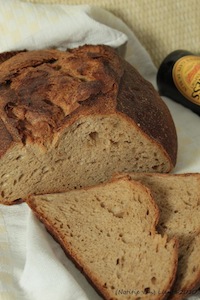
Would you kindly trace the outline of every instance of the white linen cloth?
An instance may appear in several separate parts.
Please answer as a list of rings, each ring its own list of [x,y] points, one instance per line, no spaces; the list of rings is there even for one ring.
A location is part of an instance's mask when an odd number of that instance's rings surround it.
[[[97,300],[101,299],[82,275],[65,255],[60,247],[46,231],[43,226],[34,216],[26,204],[7,207],[0,204],[0,300]],[[156,69],[152,62],[150,57],[129,28],[120,20],[110,13],[102,9],[91,7],[87,5],[72,7],[65,5],[43,5],[26,3],[10,0],[0,0],[0,52],[26,48],[31,49],[49,47],[63,48],[76,46],[86,43],[102,43],[117,47],[125,43],[128,36],[126,59],[138,69],[142,75],[156,87]],[[199,132],[200,118],[189,110],[167,98],[163,98],[170,110],[174,119],[177,130],[179,146],[177,164],[174,172],[178,173],[189,172],[200,172],[200,139]],[[189,296],[189,300],[200,299],[200,294]],[[6,24],[4,18],[8,18]]]
[[[98,22],[91,16],[92,12],[88,5],[73,6],[67,5],[54,5],[38,4],[24,3],[18,0],[0,0],[0,33],[1,39],[0,48],[0,52],[14,50],[29,49],[27,50],[55,47],[62,50],[79,46],[85,44],[93,44],[100,43],[116,47],[124,43],[127,39],[125,34]]]

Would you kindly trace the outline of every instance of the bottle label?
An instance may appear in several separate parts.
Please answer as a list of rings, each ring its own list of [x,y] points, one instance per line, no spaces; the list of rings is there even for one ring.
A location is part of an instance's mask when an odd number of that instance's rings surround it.
[[[175,62],[172,72],[173,79],[176,86],[180,93],[186,98],[192,102],[198,105],[200,105],[200,56],[186,55]]]

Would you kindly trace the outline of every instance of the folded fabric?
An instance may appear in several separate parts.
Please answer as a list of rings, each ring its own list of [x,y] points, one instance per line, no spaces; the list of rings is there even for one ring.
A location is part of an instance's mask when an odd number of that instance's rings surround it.
[[[55,47],[63,50],[85,44],[94,44],[98,43],[112,46],[113,47],[119,47],[127,41],[127,38],[125,34],[117,30],[100,23],[94,19],[91,13],[91,7],[88,5],[73,6],[67,5],[50,5],[25,3],[17,0],[10,0],[4,1],[0,0],[0,33],[1,39],[0,48],[0,52],[7,51],[24,49],[33,50],[31,49],[51,48]]]
[[[5,300],[95,300],[101,299],[82,275],[65,255],[61,248],[46,231],[44,227],[33,215],[29,208],[24,204],[8,207],[0,205],[0,299]],[[38,5],[9,0],[5,1],[0,0],[0,31],[1,35],[0,52],[25,48],[30,49],[35,49],[47,47],[54,47],[63,49],[80,45],[84,43],[102,43],[117,47],[127,42],[126,59],[138,69],[140,73],[156,87],[156,70],[149,55],[139,42],[132,31],[119,19],[112,14],[102,9],[86,5],[81,6],[55,5]],[[199,117],[184,107],[164,97],[164,100],[170,109],[177,127],[179,143],[178,163],[174,172],[200,171],[200,160]],[[193,300],[200,299],[197,294],[187,299]]]

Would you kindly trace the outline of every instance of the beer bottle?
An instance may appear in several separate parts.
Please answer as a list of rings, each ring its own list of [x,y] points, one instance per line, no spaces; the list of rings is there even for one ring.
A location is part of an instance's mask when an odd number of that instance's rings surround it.
[[[158,88],[160,95],[166,96],[172,99],[190,109],[196,113],[200,116],[200,56],[195,55],[189,51],[183,50],[177,50],[170,53],[163,61],[160,66],[158,70],[157,77],[157,82]]]

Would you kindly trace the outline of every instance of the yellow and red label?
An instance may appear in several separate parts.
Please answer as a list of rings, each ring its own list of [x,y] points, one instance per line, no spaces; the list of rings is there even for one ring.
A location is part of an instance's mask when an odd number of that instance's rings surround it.
[[[198,105],[200,105],[200,56],[198,56],[189,55],[183,57],[176,61],[173,68],[172,72],[173,80],[175,84],[175,85],[181,94],[186,98],[192,102]]]

